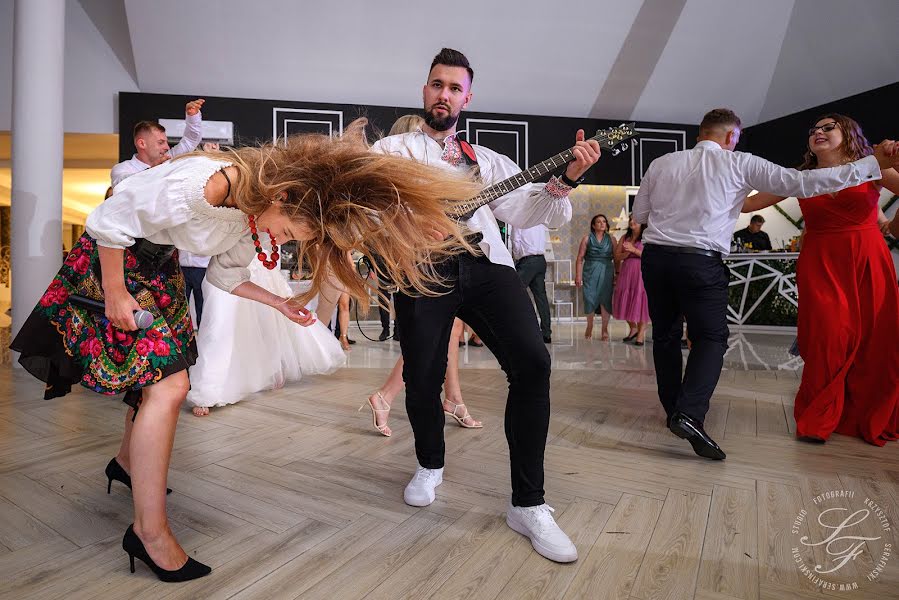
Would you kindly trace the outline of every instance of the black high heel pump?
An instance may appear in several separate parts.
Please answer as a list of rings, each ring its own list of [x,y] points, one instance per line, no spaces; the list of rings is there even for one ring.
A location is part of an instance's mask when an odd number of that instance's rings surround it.
[[[107,494],[111,493],[111,484],[114,479],[126,485],[130,489],[132,488],[131,479],[129,475],[121,466],[115,458],[112,458],[106,467],[105,472],[108,479],[108,485]],[[166,487],[166,495],[170,494],[172,490]]]
[[[131,573],[135,572],[134,558],[138,558],[143,561],[162,582],[182,582],[200,578],[206,576],[211,572],[211,568],[189,557],[184,565],[176,570],[166,570],[156,565],[154,561],[150,558],[142,542],[133,529],[133,525],[130,525],[124,535],[122,543],[123,548],[129,556]]]

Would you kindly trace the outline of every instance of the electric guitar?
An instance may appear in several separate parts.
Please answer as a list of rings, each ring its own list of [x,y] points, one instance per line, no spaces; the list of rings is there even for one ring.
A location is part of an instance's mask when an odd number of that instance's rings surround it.
[[[455,204],[450,212],[450,216],[461,221],[467,220],[481,207],[504,195],[509,193],[553,171],[575,159],[572,147],[515,175],[488,187],[472,198],[460,204]],[[629,148],[627,141],[639,135],[635,128],[635,122],[599,130],[590,139],[597,141],[602,149],[609,151],[614,156]],[[382,288],[389,288],[395,285],[382,274],[381,269],[375,269],[368,257],[357,261],[357,271],[363,279],[367,279],[375,272]]]
[[[463,221],[468,219],[481,207],[553,171],[575,159],[572,147],[513,176],[487,187],[474,197],[460,204],[456,204],[451,212],[453,217]],[[635,129],[635,122],[606,129],[598,130],[595,135],[588,139],[597,141],[602,149],[610,151],[613,156],[628,148],[627,140],[639,136]]]

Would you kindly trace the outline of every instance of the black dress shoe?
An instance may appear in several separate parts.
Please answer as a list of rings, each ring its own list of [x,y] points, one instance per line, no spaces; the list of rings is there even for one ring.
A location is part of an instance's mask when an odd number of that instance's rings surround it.
[[[635,333],[633,334],[628,336],[624,338],[623,339],[622,341],[626,343],[627,342],[629,342],[633,340],[637,337],[637,333]]]
[[[825,444],[826,440],[822,438],[814,436],[799,436],[796,440],[800,441],[813,444]]]
[[[347,338],[347,340],[348,344],[353,345],[355,345],[357,342],[354,340]]]
[[[722,460],[726,458],[726,454],[724,452],[704,430],[700,422],[685,414],[680,412],[676,412],[671,416],[669,428],[674,434],[681,438],[686,439],[690,442],[696,454],[703,457],[715,460]]]
[[[132,485],[130,476],[121,466],[115,458],[112,458],[105,469],[105,473],[108,479],[108,487],[107,494],[111,493],[111,484],[114,479],[124,484],[131,490]],[[166,493],[167,495],[171,493],[171,489],[167,488]]]
[[[395,329],[392,337],[393,341],[398,342],[400,341],[400,336],[397,330]]]
[[[390,334],[388,329],[383,329],[381,333],[378,338],[378,341],[381,342],[388,340],[390,338]]]
[[[552,341],[551,336],[543,336],[543,342],[546,344],[552,344]]]
[[[147,552],[142,542],[133,530],[133,525],[130,525],[126,531],[122,543],[123,548],[129,556],[131,573],[135,572],[134,558],[138,558],[143,561],[162,582],[182,582],[197,579],[208,575],[211,571],[210,567],[189,557],[184,565],[176,570],[167,570],[156,565]]]
[[[469,346],[476,347],[482,347],[485,345],[481,342],[477,341],[473,341],[469,339],[468,344]]]

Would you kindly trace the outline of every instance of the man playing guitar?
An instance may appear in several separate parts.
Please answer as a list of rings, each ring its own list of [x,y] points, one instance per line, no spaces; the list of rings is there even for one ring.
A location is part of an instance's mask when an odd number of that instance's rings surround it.
[[[395,304],[403,354],[407,412],[415,435],[415,447],[419,465],[403,496],[412,506],[426,506],[435,500],[435,488],[442,483],[444,462],[444,415],[439,396],[446,368],[446,352],[454,315],[472,326],[496,357],[510,381],[504,427],[510,449],[512,494],[507,513],[508,526],[528,537],[539,554],[561,563],[577,560],[577,548],[553,520],[552,509],[544,503],[543,459],[550,415],[549,392],[551,362],[527,295],[514,268],[513,260],[500,236],[496,218],[520,228],[543,224],[554,229],[570,221],[572,212],[568,194],[600,156],[600,144],[595,140],[584,141],[584,131],[578,131],[565,173],[543,185],[529,183],[485,203],[465,217],[484,256],[465,254],[437,266],[447,279],[445,294],[431,297],[396,296]],[[522,174],[513,161],[487,148],[469,145],[456,139],[456,127],[460,113],[470,103],[473,72],[466,57],[456,50],[444,49],[434,58],[423,92],[425,124],[416,132],[387,137],[374,144],[373,151],[400,155],[432,165],[450,169],[470,169],[475,162],[487,186]]]

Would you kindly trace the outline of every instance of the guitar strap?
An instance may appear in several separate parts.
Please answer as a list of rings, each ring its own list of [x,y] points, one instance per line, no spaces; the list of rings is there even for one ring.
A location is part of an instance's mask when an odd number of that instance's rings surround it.
[[[477,180],[482,182],[482,178],[479,165],[477,160],[477,156],[471,144],[466,141],[456,138],[457,142],[460,146],[463,158],[468,166],[472,169],[474,175]],[[476,245],[483,240],[483,234],[476,232],[466,237],[471,245]]]
[[[476,154],[471,144],[466,141],[456,138],[457,143],[459,144],[461,149],[463,158],[468,166],[473,168],[475,177],[480,181],[482,180],[477,158]]]

